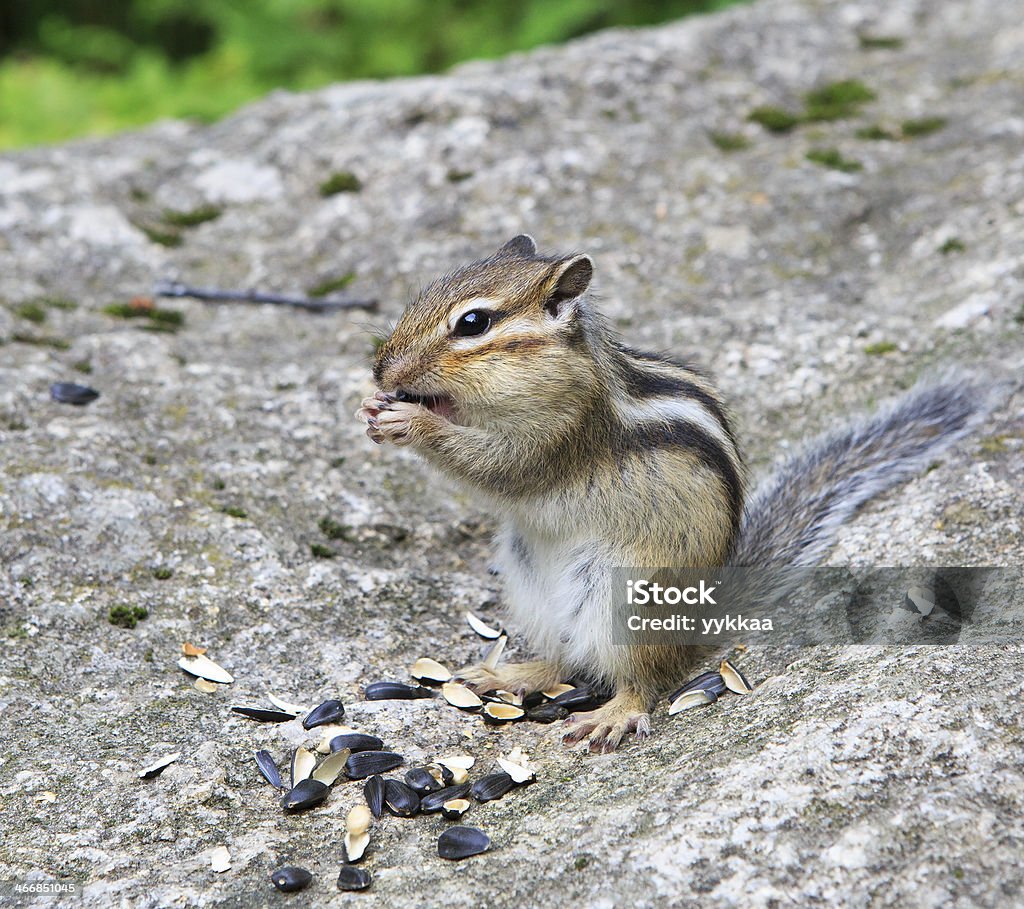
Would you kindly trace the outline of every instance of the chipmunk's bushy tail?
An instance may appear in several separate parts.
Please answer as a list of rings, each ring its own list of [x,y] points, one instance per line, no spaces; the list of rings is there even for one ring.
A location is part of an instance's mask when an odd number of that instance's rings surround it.
[[[756,567],[815,565],[820,561],[833,542],[837,529],[863,504],[886,489],[923,471],[936,456],[972,429],[990,410],[994,389],[963,376],[949,375],[936,382],[918,385],[876,415],[857,422],[840,431],[824,434],[782,464],[748,502],[731,564]]]

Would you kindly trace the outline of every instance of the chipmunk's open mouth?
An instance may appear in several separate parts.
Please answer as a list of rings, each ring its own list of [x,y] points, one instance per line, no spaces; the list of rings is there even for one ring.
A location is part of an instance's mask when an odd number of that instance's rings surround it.
[[[454,420],[455,413],[454,402],[451,397],[444,395],[423,395],[399,388],[394,395],[396,400],[419,404],[450,421]]]

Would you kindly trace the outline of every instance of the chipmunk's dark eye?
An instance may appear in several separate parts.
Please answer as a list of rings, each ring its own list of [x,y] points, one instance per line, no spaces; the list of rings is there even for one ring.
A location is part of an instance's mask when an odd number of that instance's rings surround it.
[[[461,316],[454,327],[454,335],[460,337],[467,337],[480,335],[487,331],[491,324],[491,316],[484,310],[472,310]]]

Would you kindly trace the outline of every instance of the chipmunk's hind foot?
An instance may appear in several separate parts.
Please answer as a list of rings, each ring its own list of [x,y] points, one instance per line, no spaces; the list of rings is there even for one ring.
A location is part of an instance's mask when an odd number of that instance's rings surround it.
[[[605,705],[593,711],[573,714],[564,721],[569,730],[563,736],[563,744],[572,745],[589,738],[589,749],[591,753],[609,753],[615,750],[629,733],[634,733],[637,741],[645,740],[651,734],[651,722],[645,702],[634,693],[626,692],[617,695]]]

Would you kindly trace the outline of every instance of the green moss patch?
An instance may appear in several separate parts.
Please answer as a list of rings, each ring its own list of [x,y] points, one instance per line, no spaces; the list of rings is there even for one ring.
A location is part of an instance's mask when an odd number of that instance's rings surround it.
[[[184,324],[184,313],[174,310],[164,309],[153,306],[140,306],[129,303],[118,303],[105,306],[102,310],[105,314],[124,319],[144,319],[168,329],[175,330]]]
[[[331,278],[326,279],[314,285],[307,290],[308,295],[312,297],[322,297],[334,292],[341,291],[350,285],[356,276],[355,271],[349,271],[339,277]]]
[[[877,124],[873,124],[869,126],[857,129],[855,135],[858,139],[874,141],[896,141],[900,139],[900,135],[893,131]]]
[[[334,551],[329,547],[320,543],[313,543],[310,547],[311,553],[314,557],[322,559],[331,559],[335,557]]]
[[[861,49],[869,50],[878,49],[899,49],[903,47],[905,42],[902,38],[891,36],[860,34],[858,38],[859,45]]]
[[[872,356],[878,356],[887,354],[898,350],[898,345],[890,341],[880,341],[867,345],[864,349],[865,353]]]
[[[749,120],[758,124],[771,132],[778,133],[785,133],[790,131],[802,122],[802,117],[784,109],[772,106],[762,106],[754,109],[748,116]]]
[[[904,137],[909,138],[916,138],[926,136],[938,131],[945,127],[948,122],[946,118],[939,116],[931,116],[921,118],[904,120],[901,125],[901,129]]]
[[[839,80],[819,87],[805,94],[804,99],[806,107],[805,121],[831,121],[849,117],[857,113],[861,105],[875,99],[876,94],[860,80]]]
[[[967,249],[965,244],[959,237],[950,237],[941,244],[938,249],[939,253],[943,255],[950,255],[950,254],[963,252]]]
[[[108,621],[113,625],[128,629],[136,628],[138,621],[148,618],[148,611],[145,607],[137,606],[130,606],[123,604],[119,604],[110,608],[108,615]]]
[[[807,160],[820,165],[847,173],[857,172],[862,169],[861,163],[855,160],[844,158],[836,148],[815,148],[808,151],[805,156]]]
[[[164,210],[162,217],[163,222],[171,227],[184,228],[193,227],[219,218],[224,210],[218,206],[208,205],[189,210]]]
[[[360,179],[354,174],[348,171],[342,171],[334,173],[319,185],[319,195],[326,197],[343,192],[357,192],[361,190],[363,185]]]
[[[45,307],[38,302],[33,301],[21,303],[14,308],[14,312],[18,317],[37,324],[42,324],[46,319],[47,315]]]
[[[709,139],[715,147],[724,152],[733,152],[743,150],[750,146],[750,140],[741,134],[726,132],[712,131],[707,134]]]

